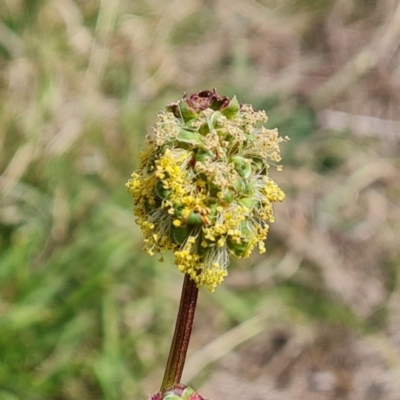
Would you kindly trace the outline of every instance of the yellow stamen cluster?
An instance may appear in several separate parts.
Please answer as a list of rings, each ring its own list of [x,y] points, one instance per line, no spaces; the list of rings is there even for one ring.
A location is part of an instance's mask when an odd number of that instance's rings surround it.
[[[272,203],[284,200],[284,193],[268,175],[271,162],[280,162],[279,144],[286,139],[279,137],[276,129],[270,130],[261,125],[268,120],[264,111],[256,111],[249,105],[239,105],[235,97],[231,99],[218,96],[216,92],[204,91],[170,105],[158,115],[152,133],[148,135],[146,148],[141,151],[139,169],[133,173],[126,186],[133,197],[134,213],[144,236],[144,248],[150,255],[172,249],[178,269],[187,274],[200,286],[206,286],[212,291],[222,282],[227,273],[226,269],[231,255],[237,258],[247,258],[257,244],[261,253],[265,251],[264,242],[267,236],[269,222],[274,222]]]

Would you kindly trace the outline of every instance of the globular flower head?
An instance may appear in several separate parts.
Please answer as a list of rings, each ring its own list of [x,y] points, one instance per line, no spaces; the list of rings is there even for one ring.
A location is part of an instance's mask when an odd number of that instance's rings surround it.
[[[284,200],[284,193],[269,176],[269,168],[280,161],[280,143],[288,138],[279,137],[277,129],[268,129],[263,125],[268,120],[264,111],[255,111],[251,105],[239,104],[236,98],[221,97],[215,91],[203,91],[170,104],[158,114],[152,132],[147,135],[146,147],[141,151],[139,169],[134,172],[126,186],[133,197],[134,213],[145,238],[145,249],[150,255],[172,249],[178,269],[189,275],[199,286],[206,286],[212,291],[226,276],[230,257],[247,258],[257,245],[261,253],[265,251],[264,245],[270,222],[274,222],[273,203]]]
[[[149,396],[148,400],[205,400],[200,394],[192,389],[181,384],[176,384],[171,388],[165,391],[161,391],[153,395]]]

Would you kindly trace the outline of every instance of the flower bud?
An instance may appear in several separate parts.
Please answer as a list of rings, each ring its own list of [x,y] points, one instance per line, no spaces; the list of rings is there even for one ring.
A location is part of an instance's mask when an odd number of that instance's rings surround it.
[[[181,384],[177,384],[163,392],[160,391],[157,393],[148,397],[148,400],[206,400],[199,393],[195,391],[191,388]]]

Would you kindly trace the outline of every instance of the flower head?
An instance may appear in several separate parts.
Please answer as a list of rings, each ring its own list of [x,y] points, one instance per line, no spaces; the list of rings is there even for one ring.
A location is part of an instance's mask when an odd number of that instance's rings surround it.
[[[280,161],[280,143],[288,139],[279,136],[277,129],[267,129],[263,124],[268,120],[264,111],[256,111],[249,105],[239,104],[236,98],[221,97],[215,91],[203,91],[170,104],[158,114],[152,131],[147,137],[146,147],[141,151],[139,169],[133,173],[126,186],[133,197],[134,213],[145,238],[145,249],[150,255],[172,249],[178,269],[187,274],[200,286],[206,286],[212,291],[226,277],[230,256],[246,259],[257,245],[260,252],[264,252],[269,223],[274,221],[272,203],[284,200],[284,193],[268,175],[270,166]]]

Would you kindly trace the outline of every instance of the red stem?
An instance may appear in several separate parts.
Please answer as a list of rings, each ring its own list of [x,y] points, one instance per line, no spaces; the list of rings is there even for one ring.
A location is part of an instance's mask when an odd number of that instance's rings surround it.
[[[195,282],[186,274],[185,275],[182,290],[180,304],[176,322],[174,334],[163,380],[161,387],[162,392],[176,384],[180,383],[185,361],[193,324],[194,317],[198,294],[198,289]]]

